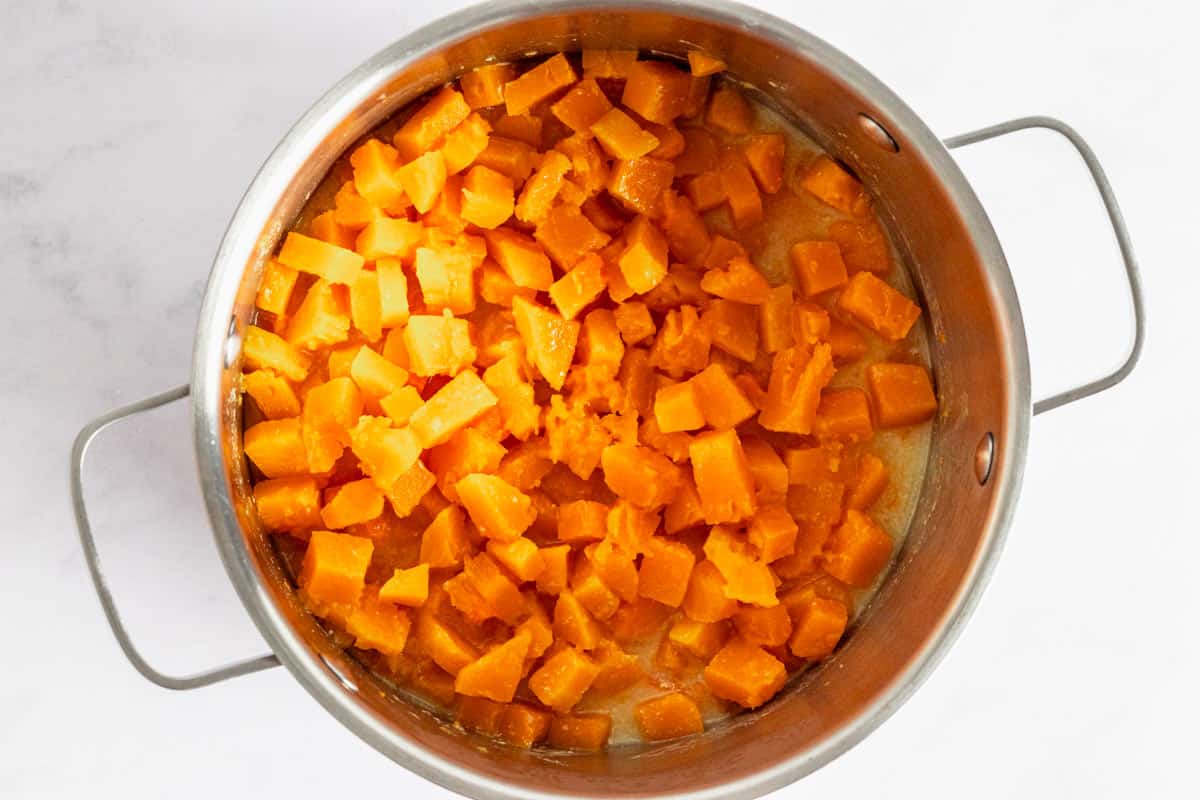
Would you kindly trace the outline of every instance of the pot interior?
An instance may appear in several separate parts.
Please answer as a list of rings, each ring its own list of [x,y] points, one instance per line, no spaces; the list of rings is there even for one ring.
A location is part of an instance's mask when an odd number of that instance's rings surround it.
[[[197,349],[196,417],[201,471],[217,475],[208,495],[219,547],[246,607],[280,658],[325,707],[384,754],[434,780],[467,795],[528,797],[543,793],[593,797],[698,794],[752,797],[819,767],[856,742],[900,704],[932,665],[973,603],[1004,530],[1019,481],[1029,410],[1027,353],[1009,273],[987,219],[948,154],[913,113],[858,66],[811,36],[767,15],[737,6],[652,3],[493,3],[436,24],[390,47],[336,87],[298,125],[267,162],[230,226],[209,286]],[[246,463],[240,452],[239,335],[249,322],[261,267],[330,165],[351,143],[412,100],[479,63],[583,48],[643,49],[681,57],[695,46],[722,57],[733,76],[758,88],[764,98],[860,177],[871,192],[922,298],[941,412],[934,425],[929,467],[909,536],[887,580],[835,654],[758,711],[735,716],[699,737],[661,744],[623,746],[601,754],[562,755],[519,750],[469,734],[389,691],[355,660],[336,648],[297,601],[252,511]],[[989,435],[995,445],[986,482],[978,478],[977,449]],[[863,114],[884,128],[891,142],[863,121]]]

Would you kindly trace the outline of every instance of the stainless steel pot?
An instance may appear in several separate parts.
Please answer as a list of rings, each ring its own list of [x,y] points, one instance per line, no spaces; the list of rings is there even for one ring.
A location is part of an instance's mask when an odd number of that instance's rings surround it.
[[[403,38],[356,69],[316,103],[273,151],[236,210],[212,267],[196,338],[191,393],[200,479],[217,544],[230,579],[273,654],[179,678],[159,673],[140,656],[125,630],[102,575],[82,499],[80,469],[89,441],[110,422],[188,395],[186,386],[108,414],[81,431],[72,458],[72,485],[81,539],[104,610],[124,653],[144,676],[167,688],[189,689],[281,664],[337,719],[392,760],[446,787],[476,798],[686,796],[691,798],[756,796],[796,780],[846,751],[896,710],[927,676],[955,638],[979,598],[1003,542],[1019,490],[1031,416],[1113,386],[1130,373],[1142,348],[1142,304],[1134,258],[1116,202],[1092,152],[1073,130],[1046,117],[1019,120],[941,142],[894,94],[856,63],[808,33],[756,10],[725,1],[505,0],[465,10]],[[263,264],[321,177],[348,145],[407,102],[480,62],[583,47],[648,50],[679,55],[695,45],[714,53],[821,144],[851,167],[872,191],[927,307],[934,373],[943,412],[934,425],[930,465],[910,535],[881,591],[834,655],[759,711],[738,715],[698,737],[670,743],[623,747],[603,754],[549,755],[485,742],[382,688],[358,663],[333,646],[293,595],[255,517],[240,439],[240,345]],[[1120,368],[1106,377],[1031,405],[1028,351],[1017,296],[994,228],[947,150],[1029,127],[1049,128],[1067,137],[1085,159],[1108,210],[1129,280],[1135,324],[1132,348]]]

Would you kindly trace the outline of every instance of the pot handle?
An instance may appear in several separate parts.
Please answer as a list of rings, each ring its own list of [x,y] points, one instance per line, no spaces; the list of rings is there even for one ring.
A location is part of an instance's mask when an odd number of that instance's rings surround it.
[[[108,622],[121,649],[134,668],[148,680],[164,688],[182,690],[198,688],[280,665],[276,655],[268,654],[186,676],[172,676],[158,671],[145,660],[134,645],[123,623],[102,570],[83,495],[82,468],[88,447],[97,435],[111,424],[140,413],[163,406],[188,396],[191,387],[184,385],[112,411],[92,421],[78,433],[72,449],[70,479],[73,507],[81,543],[91,578]]]
[[[1033,415],[1039,414],[1093,395],[1119,384],[1132,372],[1142,353],[1145,330],[1145,315],[1141,279],[1126,224],[1108,179],[1094,152],[1078,132],[1062,121],[1047,116],[1034,116],[1011,120],[944,140],[946,148],[953,149],[988,140],[1026,129],[1041,128],[1060,134],[1073,145],[1083,160],[1101,197],[1110,221],[1122,259],[1128,283],[1133,313],[1133,343],[1122,364],[1108,375],[1034,402]]]

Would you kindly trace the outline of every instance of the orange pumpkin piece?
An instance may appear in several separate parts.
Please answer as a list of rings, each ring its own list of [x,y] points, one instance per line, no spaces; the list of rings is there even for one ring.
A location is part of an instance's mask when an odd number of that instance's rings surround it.
[[[712,79],[711,76],[690,76],[689,93],[684,105],[684,109],[681,116],[692,121],[699,118],[705,108],[708,98]]]
[[[334,293],[333,284],[318,279],[308,290],[304,299],[288,323],[285,338],[293,346],[309,350],[340,343],[348,339],[350,324],[349,310],[343,299]]]
[[[429,313],[440,313],[445,309],[456,315],[464,315],[473,312],[476,306],[475,270],[479,265],[472,254],[459,250],[439,246],[435,247],[421,247],[416,250],[414,267],[426,309]]]
[[[711,95],[706,120],[708,125],[728,134],[739,135],[750,133],[754,124],[754,110],[740,91],[730,86],[721,86]]]
[[[529,677],[529,687],[538,700],[560,714],[568,713],[581,699],[599,673],[599,667],[584,653],[573,647],[567,647],[547,659],[541,667]]]
[[[580,82],[550,107],[551,113],[564,124],[576,132],[586,131],[611,109],[612,105],[595,80],[589,77]]]
[[[767,302],[772,289],[757,267],[743,256],[736,256],[728,262],[724,269],[708,270],[701,281],[701,288],[710,293],[736,302],[757,305]]]
[[[607,188],[608,193],[629,211],[655,218],[661,216],[661,199],[664,192],[670,188],[674,175],[674,167],[671,161],[647,156],[633,159],[616,161],[610,173]]]
[[[548,290],[554,282],[550,261],[542,247],[538,243],[518,232],[507,230],[495,230],[485,234],[489,254],[499,265],[518,287],[524,287],[539,290]]]
[[[695,438],[689,448],[690,460],[705,522],[712,525],[743,520],[753,515],[757,506],[754,482],[739,436],[734,429],[703,434]]]
[[[302,381],[307,376],[310,365],[308,357],[300,352],[291,344],[276,334],[256,326],[252,325],[246,328],[243,341],[243,358],[246,365],[255,369],[270,369],[293,381]]]
[[[381,307],[378,276],[375,271],[362,270],[349,290],[351,319],[353,326],[364,335],[369,342],[377,342],[382,336]]]
[[[764,216],[762,201],[758,188],[743,156],[737,151],[730,150],[722,153],[719,159],[719,170],[721,189],[730,208],[735,228],[744,230],[761,222]]]
[[[494,648],[464,667],[455,676],[455,690],[460,694],[486,698],[498,702],[511,702],[523,670],[524,660],[531,644],[531,636],[526,632],[514,636],[506,642]]]
[[[456,375],[472,363],[476,356],[476,349],[471,339],[470,324],[466,319],[456,318],[447,313],[443,315],[412,315],[403,331],[403,342],[409,356],[411,371],[417,376]]]
[[[590,126],[590,131],[606,153],[616,159],[629,160],[645,157],[657,148],[660,142],[653,134],[639,126],[630,116],[618,108],[612,108]]]
[[[612,724],[610,715],[605,714],[591,713],[556,717],[551,721],[548,740],[551,747],[565,750],[598,751],[604,749],[610,736]]]
[[[366,396],[378,399],[398,391],[406,385],[409,375],[405,369],[393,363],[368,347],[361,347],[350,362],[349,376]]]
[[[401,262],[393,258],[377,258],[375,272],[378,285],[379,323],[382,328],[392,328],[404,325],[408,320],[410,312],[407,291],[407,279]]]
[[[507,706],[481,697],[462,697],[458,703],[456,713],[456,720],[464,729],[491,736],[499,735],[502,717]]]
[[[758,338],[756,307],[721,298],[713,300],[705,311],[704,320],[711,337],[712,344],[724,352],[743,361],[754,362],[758,351]]]
[[[876,221],[868,219],[860,221],[839,220],[830,226],[828,234],[829,238],[838,244],[849,272],[867,271],[881,275],[885,274],[891,270],[891,256],[887,240],[882,229]]]
[[[369,590],[363,594],[360,604],[350,612],[345,621],[346,632],[354,637],[354,647],[375,650],[387,656],[396,656],[403,652],[407,643],[411,628],[411,619],[408,613],[385,603],[379,602]]]
[[[374,546],[370,539],[315,529],[311,534],[297,579],[299,585],[310,599],[320,604],[351,605],[357,603],[365,585],[365,575],[370,562]]]
[[[486,550],[497,562],[503,566],[520,582],[534,581],[539,577],[544,568],[542,556],[536,544],[522,536],[509,542],[489,541]]]
[[[850,388],[822,392],[813,427],[813,432],[820,440],[839,439],[852,442],[869,440],[873,435],[873,429],[869,404],[866,394],[861,389]]]
[[[543,134],[544,121],[542,117],[526,113],[519,115],[512,115],[504,114],[494,120],[494,129],[498,135],[524,142],[534,148],[540,148]]]
[[[664,433],[695,430],[705,426],[705,419],[696,385],[691,380],[664,386],[657,391],[654,402],[654,416],[659,430]]]
[[[465,579],[483,601],[487,616],[495,616],[511,626],[527,614],[527,605],[516,585],[501,569],[494,558],[488,553],[481,553],[464,561],[463,571],[459,577]]]
[[[669,123],[682,114],[687,100],[690,86],[690,76],[671,64],[660,61],[635,61],[629,68],[620,103],[647,120],[661,124]]]
[[[305,397],[301,420],[303,436],[310,470],[314,472],[324,472],[331,469],[350,441],[347,430],[355,425],[363,411],[363,399],[354,382],[348,378],[342,376],[311,388]]]
[[[308,459],[299,418],[277,420],[269,420],[258,423],[245,431],[243,435],[243,451],[252,463],[270,479],[309,474]]]
[[[551,285],[549,292],[552,301],[566,320],[573,320],[586,306],[599,297],[606,287],[606,279],[603,261],[595,253],[588,253],[577,265],[561,278]]]
[[[832,159],[824,154],[813,161],[800,179],[800,186],[825,203],[845,213],[856,216],[865,216],[870,211],[870,201],[858,180]]]
[[[393,136],[393,143],[402,162],[412,161],[433,148],[449,133],[461,124],[471,114],[471,108],[461,93],[447,86],[438,92],[406,120]]]
[[[748,529],[748,540],[758,550],[761,560],[768,563],[775,561],[794,552],[798,527],[784,505],[774,504],[760,508],[752,520]]]
[[[855,479],[846,497],[846,508],[862,511],[871,506],[881,495],[886,487],[888,480],[888,474],[887,467],[881,459],[873,454],[864,454],[859,462]]]
[[[355,246],[358,253],[365,259],[376,260],[391,257],[405,261],[411,261],[416,249],[425,239],[424,227],[420,224],[403,219],[382,218],[368,223],[358,235]]]
[[[497,471],[507,451],[504,447],[486,434],[474,428],[464,426],[452,434],[447,441],[432,448],[427,455],[428,466],[435,475],[442,494],[452,502],[458,499],[453,485],[464,476],[474,473],[492,474]]]
[[[439,195],[445,187],[448,173],[444,157],[441,151],[434,150],[421,155],[397,169],[397,177],[406,194],[411,200],[415,209],[423,214],[432,209]]]
[[[832,351],[835,363],[847,363],[856,361],[866,354],[868,346],[865,336],[855,326],[836,319],[830,319],[830,325],[826,337]]]
[[[636,445],[614,444],[603,449],[601,456],[601,461],[605,482],[611,490],[619,496],[642,508],[656,509],[670,502],[680,486],[681,476],[679,469],[669,459],[652,449]]]
[[[642,302],[631,301],[619,304],[613,312],[616,325],[619,331],[622,339],[626,345],[636,345],[654,334],[656,329],[646,304]]]
[[[313,274],[329,283],[352,284],[364,264],[364,257],[353,251],[292,231],[288,233],[276,259],[281,264],[298,271]]]
[[[666,740],[703,732],[704,724],[700,711],[694,700],[682,693],[673,693],[641,702],[634,709],[635,718],[644,739],[651,741]]]
[[[876,417],[880,426],[886,428],[918,424],[932,418],[937,410],[937,402],[928,371],[920,365],[893,363],[874,363],[867,368],[867,380]]]
[[[727,623],[722,622],[708,623],[695,621],[688,619],[680,619],[674,623],[668,632],[667,638],[669,642],[702,660],[706,661],[721,649],[728,637],[729,631]]]
[[[566,156],[555,150],[545,152],[537,169],[525,184],[515,207],[515,216],[520,221],[533,224],[539,223],[547,216],[564,184],[565,176],[571,169],[571,162]]]
[[[562,53],[558,53],[514,79],[505,84],[503,92],[506,110],[509,115],[523,114],[538,103],[576,82],[577,76],[573,68]]]
[[[606,529],[607,505],[586,499],[560,504],[558,515],[558,537],[560,541],[571,543],[597,541],[604,538]]]
[[[309,232],[313,237],[345,249],[355,249],[356,234],[354,230],[337,222],[335,211],[331,209],[320,214],[313,218],[309,226]],[[403,198],[401,189],[401,199],[406,202],[408,198]],[[263,283],[259,285],[261,293]],[[262,306],[256,302],[256,305]]]
[[[818,596],[813,596],[794,609],[794,630],[788,643],[790,650],[794,656],[810,659],[819,659],[831,653],[843,635],[848,619],[848,611],[845,605],[838,601]]]
[[[625,230],[625,246],[618,260],[621,273],[633,291],[640,293],[648,292],[661,282],[668,272],[668,244],[666,238],[648,217],[638,216]]]
[[[611,237],[597,228],[592,223],[576,206],[560,202],[548,214],[535,230],[534,237],[554,262],[564,270],[570,270],[588,254],[598,250],[608,244]]]
[[[793,245],[790,251],[790,256],[802,289],[807,297],[811,297],[844,285],[847,281],[847,271],[837,243],[829,241],[802,241]]]
[[[460,507],[451,505],[440,511],[422,534],[419,560],[432,568],[448,568],[460,566],[471,546],[467,536],[465,515]]]
[[[845,521],[835,529],[825,547],[824,568],[828,573],[842,582],[858,588],[869,586],[891,558],[893,544],[890,536],[868,516],[856,510],[848,510],[845,516]]]
[[[788,468],[773,447],[761,439],[750,437],[743,440],[743,447],[750,471],[753,476],[760,506],[780,502],[786,497],[789,479]]]
[[[816,345],[810,357],[802,348],[793,347],[777,352],[773,359],[765,404],[759,416],[759,422],[765,429],[806,435],[812,431],[822,390],[833,377],[832,355],[828,344]]]
[[[401,518],[408,516],[426,496],[436,483],[435,479],[422,462],[418,460],[392,484],[384,488],[385,496],[394,513]]]
[[[687,55],[691,74],[697,77],[701,77],[716,74],[725,70],[727,66],[725,62],[702,51],[696,50],[689,50]]]
[[[380,587],[378,596],[380,601],[412,607],[420,606],[427,601],[429,593],[429,564],[423,563],[407,569],[395,569],[392,576]]]
[[[475,158],[474,165],[484,167],[506,176],[514,182],[514,186],[521,185],[534,171],[538,163],[537,150],[526,142],[493,134],[489,138],[486,148]]]
[[[403,200],[404,192],[395,175],[399,157],[396,149],[377,139],[371,138],[358,147],[350,156],[350,162],[353,168],[354,182],[357,193],[373,205],[386,209],[402,209],[405,204]]]
[[[553,627],[555,636],[584,650],[591,650],[596,648],[603,639],[599,626],[583,605],[575,596],[571,590],[563,590],[558,596],[553,613]]]
[[[513,182],[511,178],[485,166],[475,165],[467,172],[463,182],[461,212],[463,219],[481,228],[493,230],[511,217],[515,207]]]
[[[529,358],[553,389],[561,389],[573,357],[580,328],[580,322],[567,320],[558,314],[521,297],[515,297],[512,305],[516,327],[525,343]]]
[[[734,380],[743,393],[756,409],[760,411],[764,407],[766,399],[766,390],[762,388],[757,379],[749,373],[740,373],[735,376]]]
[[[498,398],[474,372],[466,371],[461,373],[452,379],[427,400],[424,405],[411,415],[409,426],[424,449],[447,442],[458,430],[474,422],[484,413],[498,404]]]
[[[660,193],[658,205],[661,211],[660,225],[667,238],[670,252],[677,258],[691,265],[698,264],[708,250],[711,244],[711,237],[702,218],[689,198],[670,190],[665,190]]]
[[[752,555],[749,543],[725,526],[718,525],[712,528],[704,545],[705,555],[719,571],[725,582],[723,592],[727,598],[762,607],[771,607],[779,603],[775,592],[776,579],[765,563]]]
[[[764,647],[780,647],[787,643],[793,627],[788,607],[781,603],[770,608],[746,607],[740,609],[734,616],[734,623],[741,638],[748,643]]]
[[[317,528],[322,524],[320,512],[320,493],[314,477],[305,475],[292,477],[261,480],[254,485],[253,494],[256,509],[264,527],[269,530],[292,530]]]
[[[447,135],[440,151],[448,178],[459,173],[469,166],[486,150],[492,128],[486,119],[476,113],[473,113]]]
[[[543,594],[552,595],[557,595],[567,588],[569,577],[569,562],[571,551],[571,546],[565,544],[540,548],[541,557],[543,568],[536,578],[537,590]],[[561,506],[558,515],[561,524]]]
[[[517,76],[516,66],[509,63],[502,64],[490,64],[478,67],[462,75],[459,80],[463,97],[471,109],[489,108],[503,103],[503,87]]]
[[[646,547],[639,570],[639,595],[676,608],[682,603],[688,589],[690,576],[695,563],[695,556],[687,546],[680,542],[651,537]]]
[[[381,417],[362,416],[356,425],[349,430],[350,447],[359,460],[363,471],[374,479],[378,486],[386,490],[415,465],[422,450],[422,446],[411,428],[392,428],[389,419]]]
[[[479,659],[479,652],[459,634],[428,611],[430,605],[426,604],[424,612],[418,614],[417,627],[417,637],[422,649],[439,667],[452,675],[457,675],[463,668]]]
[[[633,560],[638,553],[620,548],[613,540],[607,539],[585,548],[585,553],[597,575],[604,584],[625,603],[630,603],[636,600],[638,595],[638,572]]]
[[[545,740],[549,733],[552,716],[549,712],[521,703],[512,703],[505,706],[501,715],[499,733],[501,738],[508,743],[518,747],[529,748]]]
[[[333,214],[333,222],[353,232],[361,229],[372,221],[388,218],[384,211],[361,196],[357,191],[352,180],[347,180],[341,187],[335,195]]]
[[[298,416],[300,412],[300,403],[290,384],[282,377],[267,369],[260,369],[242,375],[241,383],[243,391],[254,399],[255,403],[266,418],[275,419]]]
[[[412,415],[424,402],[415,387],[407,385],[379,399],[380,407],[391,420],[394,425],[402,427],[407,425]]]
[[[374,519],[382,513],[384,500],[383,494],[370,478],[347,483],[337,488],[335,493],[321,510],[321,519],[327,529],[340,529]]]
[[[599,575],[590,559],[577,562],[570,582],[571,590],[582,606],[596,619],[605,620],[610,619],[620,606],[620,598]]]
[[[845,484],[831,481],[822,481],[817,483],[792,485],[789,489],[786,503],[789,513],[799,522],[808,522],[820,525],[834,525],[841,519],[845,489]]]
[[[783,171],[785,151],[785,144],[783,136],[777,133],[768,133],[752,136],[742,144],[742,153],[760,189],[768,194],[776,194],[783,187]]]
[[[255,301],[256,307],[273,314],[282,315],[286,312],[298,275],[297,270],[282,264],[275,260],[269,260],[265,266],[257,291]]]
[[[714,657],[704,671],[704,680],[710,691],[717,697],[734,702],[746,708],[756,708],[770,699],[781,689],[787,678],[787,671],[784,664],[761,647],[736,636]]]
[[[791,448],[785,451],[784,457],[788,472],[788,480],[790,484],[814,484],[838,479],[837,473],[830,462],[829,452],[821,447],[804,447],[802,448]]]
[[[585,77],[594,78],[603,78],[624,80],[627,76],[632,65],[637,61],[639,54],[637,50],[597,50],[584,48],[581,53],[581,59]]]
[[[476,473],[464,477],[455,484],[455,488],[463,505],[482,535],[487,538],[507,542],[516,539],[532,524],[536,516],[529,496],[516,489],[499,477]]]

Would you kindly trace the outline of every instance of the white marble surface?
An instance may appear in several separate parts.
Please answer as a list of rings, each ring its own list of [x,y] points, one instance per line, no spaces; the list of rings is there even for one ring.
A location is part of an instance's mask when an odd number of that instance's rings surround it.
[[[72,436],[86,420],[114,406],[186,381],[194,322],[209,263],[230,213],[253,172],[291,122],[334,80],[390,40],[458,4],[244,2],[0,0],[0,428],[3,432],[0,606],[7,613],[0,681],[0,796],[21,798],[395,795],[449,797],[390,763],[339,727],[280,670],[200,691],[175,694],[148,685],[125,663],[108,633],[85,573],[67,502],[67,454]],[[1197,19],[1182,3],[1014,1],[1000,4],[864,0],[854,4],[762,3],[842,47],[885,80],[943,135],[1032,112],[1062,116],[1088,136],[1111,173],[1144,266],[1151,332],[1143,365],[1121,389],[1035,421],[1023,500],[994,582],[964,636],[924,688],[862,746],[779,797],[1195,797],[1194,731],[1200,663],[1194,587],[1200,528],[1191,500],[1197,485],[1196,380],[1196,133]],[[177,407],[119,431],[97,447],[88,475],[103,550],[121,603],[148,655],[179,672],[254,651],[263,646],[241,613],[212,550],[197,495],[185,410]],[[1061,142],[1033,133],[966,152],[961,158],[1001,231],[1025,305],[1039,393],[1091,375],[1115,360],[1125,343],[1126,305],[1109,236],[1081,168]]]

